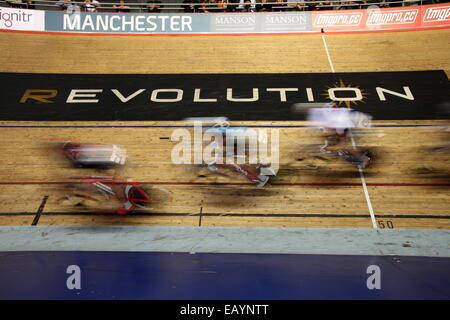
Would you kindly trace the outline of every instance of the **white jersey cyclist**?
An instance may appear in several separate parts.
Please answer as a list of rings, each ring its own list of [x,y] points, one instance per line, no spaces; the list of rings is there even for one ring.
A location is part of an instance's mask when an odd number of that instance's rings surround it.
[[[343,108],[331,108],[327,107],[325,108],[312,108],[308,110],[308,115],[307,120],[315,123],[319,126],[329,129],[334,129],[339,136],[345,136],[348,129],[355,128],[365,128],[371,126],[371,116],[351,109]]]

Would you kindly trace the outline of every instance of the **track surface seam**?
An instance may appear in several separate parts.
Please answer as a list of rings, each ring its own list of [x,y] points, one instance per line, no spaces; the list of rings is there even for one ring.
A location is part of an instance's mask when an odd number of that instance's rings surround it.
[[[371,218],[366,214],[262,214],[240,213],[206,213],[202,212],[200,213],[131,213],[126,216],[182,216],[217,217],[260,217],[283,218]],[[450,219],[450,215],[401,215],[391,214],[383,215],[377,214],[377,217],[381,219],[391,218],[410,219]],[[98,216],[113,216],[122,217],[114,213],[81,212],[45,212],[45,216],[60,215],[66,216],[69,215],[89,215],[93,217]],[[0,216],[30,216],[35,215],[35,213],[29,212],[11,212],[9,213],[0,213]]]

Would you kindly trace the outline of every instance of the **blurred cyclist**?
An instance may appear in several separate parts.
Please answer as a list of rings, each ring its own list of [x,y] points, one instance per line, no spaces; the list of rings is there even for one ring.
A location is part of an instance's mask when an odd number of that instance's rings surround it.
[[[325,153],[335,151],[344,151],[352,156],[351,162],[358,162],[358,168],[363,169],[370,165],[371,161],[370,157],[366,154],[361,153],[353,144],[351,133],[351,128],[366,128],[371,126],[371,116],[348,108],[339,108],[335,102],[331,102],[323,105],[323,107],[308,107],[308,104],[297,104],[293,106],[293,111],[297,113],[306,113],[306,120],[313,122],[327,132],[331,133],[332,137],[336,138],[337,143],[333,145],[328,145],[328,139],[327,139],[325,144],[320,150]],[[327,135],[328,138],[331,136]]]
[[[88,180],[88,182],[77,183],[68,185],[70,189],[76,192],[83,191],[83,196],[88,199],[92,193],[99,193],[107,199],[114,197],[122,203],[121,207],[115,210],[115,213],[124,215],[133,211],[138,208],[145,209],[149,209],[147,206],[152,200],[147,190],[130,179],[123,181],[123,179],[117,177],[97,176],[88,176],[84,177],[74,177]],[[66,197],[70,200],[70,196]]]
[[[235,138],[234,140],[228,143],[233,143],[231,150],[227,150],[227,133],[232,133],[234,137],[240,133],[244,133],[247,128],[239,127],[218,126],[205,130],[209,133],[218,133],[222,135],[222,145],[218,145],[215,141],[211,146],[217,147],[221,155],[224,159],[220,165],[216,159],[215,161],[208,163],[208,169],[213,172],[217,172],[219,167],[226,168],[224,167],[229,167],[245,177],[252,182],[256,182],[258,187],[264,187],[270,179],[270,176],[258,173],[259,166],[254,166],[243,164],[238,164],[234,162],[234,157],[241,157],[245,158],[249,150],[242,150]],[[226,159],[233,159],[229,164]],[[275,175],[274,171],[272,175]]]

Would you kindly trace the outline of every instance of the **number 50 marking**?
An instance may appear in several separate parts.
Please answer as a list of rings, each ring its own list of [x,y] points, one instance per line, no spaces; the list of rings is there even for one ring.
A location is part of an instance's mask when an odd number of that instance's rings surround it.
[[[386,220],[386,224],[383,220],[379,220],[378,222],[379,226],[381,229],[385,228],[394,229],[394,225],[392,221],[388,220],[387,222]]]

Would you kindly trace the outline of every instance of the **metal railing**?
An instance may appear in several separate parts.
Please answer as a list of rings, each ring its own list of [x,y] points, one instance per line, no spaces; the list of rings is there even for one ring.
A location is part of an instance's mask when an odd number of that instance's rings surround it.
[[[449,1],[421,0],[376,0],[372,1],[364,0],[358,0],[342,1],[338,0],[322,1],[294,1],[296,0],[262,2],[253,0],[249,0],[244,3],[237,0],[228,1],[230,0],[221,1],[213,0],[214,2],[205,1],[201,2],[165,2],[157,3],[135,2],[124,2],[120,6],[120,2],[100,1],[96,4],[89,0],[89,2],[64,0],[59,1],[41,0],[0,0],[0,5],[28,9],[59,10],[66,10],[70,7],[81,11],[94,12],[168,12],[172,11],[187,12],[207,12],[211,13],[218,12],[233,12],[288,11],[334,10],[361,9],[377,6],[381,8],[440,3]]]

